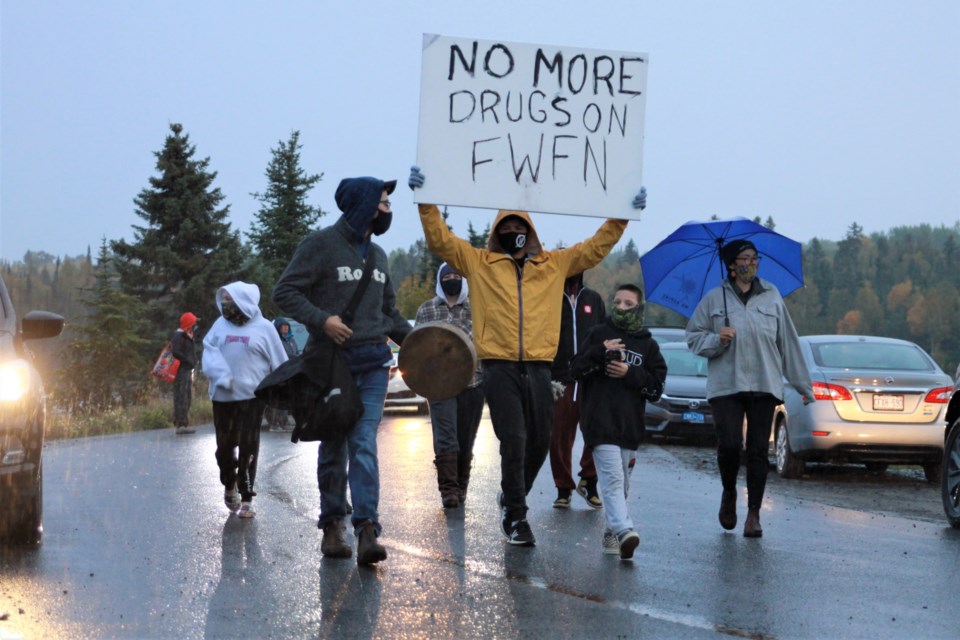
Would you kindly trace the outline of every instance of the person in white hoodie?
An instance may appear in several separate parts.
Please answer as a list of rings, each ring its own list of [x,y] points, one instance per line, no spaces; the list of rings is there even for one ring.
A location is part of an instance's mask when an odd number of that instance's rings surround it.
[[[265,406],[254,393],[261,380],[289,358],[273,324],[263,317],[259,308],[260,292],[257,285],[238,281],[226,285],[217,291],[216,302],[221,314],[203,340],[202,370],[209,379],[217,446],[215,455],[220,472],[220,480],[225,488],[224,500],[227,507],[242,518],[251,518],[256,515],[252,503],[260,437],[260,426]]]

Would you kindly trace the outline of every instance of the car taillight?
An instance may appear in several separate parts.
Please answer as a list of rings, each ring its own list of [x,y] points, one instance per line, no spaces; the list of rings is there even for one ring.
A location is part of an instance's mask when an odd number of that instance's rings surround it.
[[[924,401],[926,403],[932,403],[945,404],[949,402],[951,395],[952,387],[940,387],[932,390],[925,396]]]
[[[851,393],[844,387],[827,383],[817,382],[813,382],[814,399],[819,400],[833,400],[837,401],[844,400],[853,400]]]

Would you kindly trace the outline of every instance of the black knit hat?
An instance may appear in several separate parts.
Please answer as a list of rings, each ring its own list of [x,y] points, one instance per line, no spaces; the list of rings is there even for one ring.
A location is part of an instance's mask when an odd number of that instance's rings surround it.
[[[756,253],[756,247],[751,241],[743,239],[734,239],[723,245],[720,251],[720,257],[726,267],[734,262],[739,254],[748,249],[753,249]]]

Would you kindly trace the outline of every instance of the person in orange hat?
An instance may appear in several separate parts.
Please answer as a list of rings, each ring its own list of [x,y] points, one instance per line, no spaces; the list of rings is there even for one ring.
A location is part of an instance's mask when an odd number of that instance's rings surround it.
[[[191,312],[186,312],[180,316],[179,326],[172,339],[172,355],[181,362],[173,384],[174,412],[174,428],[177,435],[194,433],[195,429],[189,426],[189,411],[192,400],[193,371],[197,363],[197,356],[194,338],[199,318]]]

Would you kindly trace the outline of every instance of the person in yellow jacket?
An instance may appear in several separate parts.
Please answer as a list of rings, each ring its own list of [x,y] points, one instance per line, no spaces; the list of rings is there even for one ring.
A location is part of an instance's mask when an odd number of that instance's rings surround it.
[[[475,348],[483,370],[483,388],[496,436],[500,439],[501,469],[501,492],[497,498],[501,511],[501,530],[511,545],[533,546],[536,542],[526,517],[526,497],[548,453],[552,422],[551,365],[556,353],[560,330],[562,295],[565,278],[598,265],[620,239],[627,225],[627,220],[606,220],[593,237],[568,248],[548,251],[543,248],[527,211],[501,210],[496,217],[486,250],[476,248],[450,231],[435,204],[419,204],[419,212],[428,248],[469,280]],[[412,190],[423,186],[426,176],[414,165],[408,183]],[[647,192],[642,188],[633,201],[634,208],[645,209]]]

